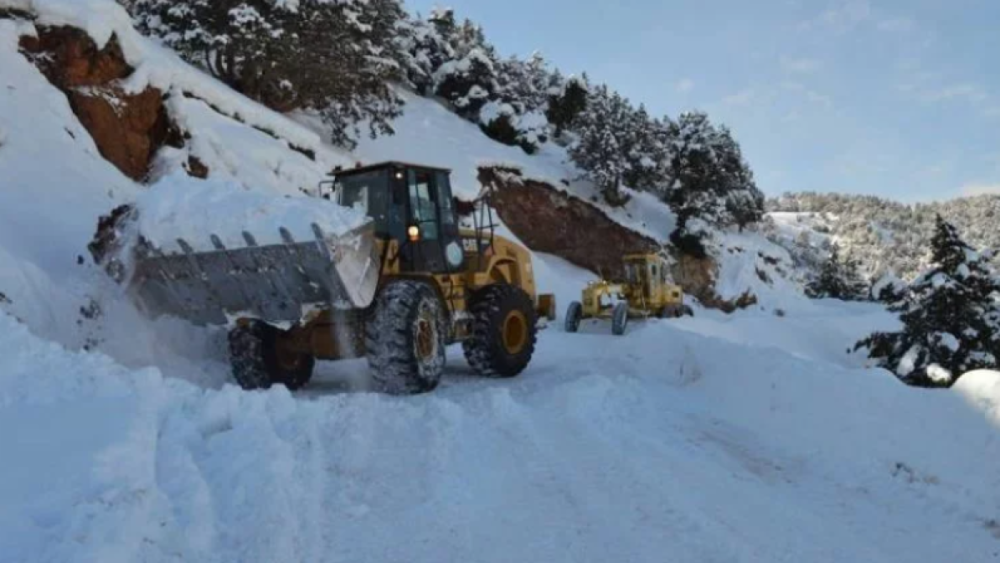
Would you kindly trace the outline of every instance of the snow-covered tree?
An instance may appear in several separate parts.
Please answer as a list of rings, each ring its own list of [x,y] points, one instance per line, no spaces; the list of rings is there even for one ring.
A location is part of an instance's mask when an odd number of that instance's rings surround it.
[[[560,137],[565,130],[574,128],[577,117],[587,108],[589,85],[585,74],[582,78],[570,77],[565,83],[557,87],[555,92],[550,93],[545,116],[555,129],[554,135]]]
[[[390,121],[399,114],[400,102],[391,89],[390,82],[399,76],[394,41],[403,12],[398,0],[295,0],[134,0],[129,5],[140,30],[159,38],[189,61],[200,66],[238,91],[279,111],[307,108],[319,111],[331,127],[334,142],[350,146],[354,137],[360,133],[356,124],[367,121],[370,134],[391,133]]]
[[[569,154],[572,160],[601,191],[606,202],[612,205],[622,205],[628,200],[621,190],[623,179],[630,166],[628,150],[630,143],[628,132],[622,125],[628,122],[633,111],[626,99],[602,85],[589,91],[586,109],[577,117],[575,130],[578,139],[570,149]]]
[[[834,246],[829,257],[822,264],[818,275],[808,283],[805,289],[808,296],[814,298],[831,298],[849,301],[862,300],[866,298],[868,293],[866,284],[859,275],[857,263],[850,259],[842,259],[839,254],[838,248]]]
[[[700,238],[705,225],[713,227],[736,226],[742,227],[763,217],[764,198],[754,181],[752,172],[743,157],[738,144],[726,127],[715,127],[704,112],[683,113],[676,122],[669,125],[669,137],[667,173],[669,185],[663,194],[664,200],[671,206],[678,218],[678,228],[672,235],[676,245],[681,240],[689,241],[683,246],[694,247],[694,238]]]
[[[888,304],[893,304],[898,302],[904,298],[908,289],[908,285],[891,271],[882,276],[872,284],[869,297],[873,300]]]
[[[976,252],[961,239],[955,227],[938,217],[932,239],[932,267],[913,282],[903,299],[889,308],[899,314],[904,327],[900,332],[877,332],[858,343],[857,348],[867,348],[870,356],[908,383],[924,386],[949,386],[963,373],[975,369],[996,368],[1000,351],[1000,308],[997,303],[999,286],[987,264],[987,256]]]
[[[628,166],[623,178],[625,184],[635,189],[650,191],[662,190],[668,183],[666,166],[669,156],[669,136],[667,132],[668,125],[664,125],[661,121],[651,118],[644,106],[640,105],[638,109],[630,113],[625,121],[621,123],[624,138],[623,149],[625,150]]]
[[[395,42],[396,54],[400,62],[405,83],[421,95],[426,96],[433,95],[435,89],[434,74],[444,63],[457,59],[451,43],[456,27],[453,10],[436,9],[427,20],[418,16],[405,18],[398,24]]]

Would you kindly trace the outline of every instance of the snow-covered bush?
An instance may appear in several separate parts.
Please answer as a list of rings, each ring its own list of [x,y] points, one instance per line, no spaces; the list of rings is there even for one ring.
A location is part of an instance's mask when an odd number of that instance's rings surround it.
[[[904,327],[902,331],[889,333],[877,332],[857,344],[856,348],[867,348],[870,356],[908,383],[923,386],[950,386],[959,375],[970,370],[995,368],[1000,357],[1000,306],[997,301],[1000,286],[987,265],[987,255],[976,252],[960,238],[955,227],[938,217],[932,244],[932,268],[917,278],[910,286],[902,300],[889,308],[899,314]]]

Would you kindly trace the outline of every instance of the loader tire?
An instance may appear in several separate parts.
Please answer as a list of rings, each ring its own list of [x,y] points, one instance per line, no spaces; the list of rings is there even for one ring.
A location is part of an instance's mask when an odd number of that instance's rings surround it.
[[[620,336],[624,334],[627,328],[629,320],[629,306],[627,302],[623,301],[615,305],[612,312],[612,334]]]
[[[283,384],[290,390],[296,390],[308,383],[312,376],[316,359],[310,354],[295,354],[279,350],[280,330],[261,321],[253,320],[245,324],[236,326],[229,332],[229,348],[232,373],[237,383],[245,390],[267,389],[276,384]]]
[[[582,303],[575,301],[570,303],[569,307],[568,307],[564,321],[564,327],[566,332],[571,333],[577,333],[582,317]]]
[[[416,394],[431,391],[440,383],[445,364],[447,330],[443,305],[434,290],[425,283],[405,280],[392,283],[381,291],[365,327],[367,358],[375,388],[379,392],[396,395]]]
[[[506,284],[497,284],[483,288],[473,296],[470,312],[473,317],[471,336],[463,342],[463,349],[466,359],[475,372],[485,377],[508,378],[517,376],[527,367],[533,355],[537,337],[537,316],[530,296],[520,288]]]

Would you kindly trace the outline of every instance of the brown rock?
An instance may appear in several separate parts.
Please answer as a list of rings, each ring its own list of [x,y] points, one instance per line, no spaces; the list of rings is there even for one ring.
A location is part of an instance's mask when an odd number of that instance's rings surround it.
[[[99,49],[86,32],[72,27],[39,27],[37,37],[23,36],[19,42],[23,51],[33,54],[45,54],[45,57],[36,57],[35,62],[54,85],[64,90],[70,88],[85,86],[100,86],[131,75],[132,69],[126,62],[117,39],[114,35],[103,48]]]
[[[99,49],[85,32],[71,27],[39,27],[37,37],[23,37],[20,42],[21,47],[50,81],[67,95],[71,107],[83,126],[88,130],[102,156],[128,176],[138,181],[143,180],[157,151],[168,139],[171,128],[160,91],[151,87],[137,94],[126,94],[119,85],[119,80],[128,77],[133,71],[126,61],[116,38],[112,37],[104,47]]]
[[[201,179],[206,179],[208,176],[210,171],[207,165],[206,165],[199,159],[193,155],[189,155],[185,169],[189,176]]]
[[[126,175],[136,180],[141,180],[146,176],[151,162],[166,136],[169,123],[159,90],[150,88],[138,94],[130,95],[115,86],[98,88],[72,89],[67,92],[72,109],[94,140],[102,156],[113,164]]]

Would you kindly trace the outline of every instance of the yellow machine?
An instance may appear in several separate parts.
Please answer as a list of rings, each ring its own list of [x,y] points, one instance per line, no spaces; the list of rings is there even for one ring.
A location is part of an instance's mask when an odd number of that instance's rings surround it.
[[[643,319],[651,317],[672,318],[693,314],[691,308],[683,303],[683,290],[669,281],[669,262],[660,254],[633,254],[624,256],[625,281],[617,282],[602,280],[592,282],[582,291],[582,302],[573,302],[569,305],[565,319],[565,331],[577,332],[582,319],[611,319],[613,332],[616,336],[624,334],[630,319]]]
[[[202,324],[227,324],[236,319],[229,336],[232,371],[237,382],[245,389],[267,388],[276,383],[296,389],[310,381],[316,359],[331,360],[366,357],[376,389],[393,394],[425,392],[437,387],[443,372],[448,344],[461,341],[468,362],[481,376],[514,377],[526,369],[535,348],[538,316],[555,317],[554,295],[538,295],[529,251],[495,233],[489,204],[476,207],[473,229],[461,229],[447,170],[394,162],[336,172],[334,181],[324,183],[338,203],[363,210],[373,220],[358,230],[332,238],[314,226],[315,240],[296,241],[283,229],[284,244],[258,246],[247,232],[247,247],[227,250],[213,236],[214,252],[194,252],[185,244],[183,254],[137,253],[135,273],[130,282],[131,294],[150,315],[171,314]]]

